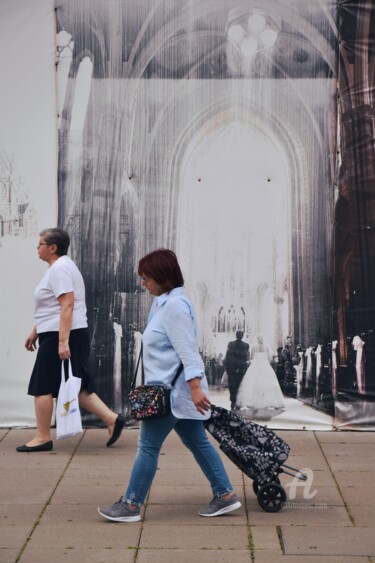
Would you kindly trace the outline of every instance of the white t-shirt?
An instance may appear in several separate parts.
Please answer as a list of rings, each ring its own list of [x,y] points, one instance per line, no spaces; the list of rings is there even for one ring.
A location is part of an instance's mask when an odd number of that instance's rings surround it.
[[[37,287],[34,293],[35,308],[34,317],[38,334],[50,331],[59,331],[61,306],[57,298],[61,295],[70,292],[74,292],[74,303],[72,324],[71,329],[85,328],[88,326],[87,321],[87,312],[85,300],[85,288],[83,279],[79,270],[71,259],[71,258],[65,255],[57,259],[47,270]]]

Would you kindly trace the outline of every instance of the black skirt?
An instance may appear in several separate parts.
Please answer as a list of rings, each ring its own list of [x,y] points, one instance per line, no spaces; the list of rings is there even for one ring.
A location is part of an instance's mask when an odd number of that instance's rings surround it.
[[[56,399],[61,382],[61,361],[58,354],[58,341],[59,333],[55,331],[38,334],[39,346],[35,363],[30,380],[28,390],[28,394],[34,396],[52,394]],[[92,377],[89,371],[89,357],[90,349],[88,328],[83,328],[70,331],[69,343],[71,358],[71,362],[73,375],[82,379],[81,390],[85,390],[89,393],[95,392],[95,385]],[[64,362],[65,366],[65,372],[67,377],[68,362]]]

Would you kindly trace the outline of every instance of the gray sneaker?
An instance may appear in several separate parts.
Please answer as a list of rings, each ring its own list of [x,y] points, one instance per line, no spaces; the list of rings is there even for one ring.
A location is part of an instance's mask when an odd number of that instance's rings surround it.
[[[141,520],[140,511],[139,506],[135,509],[130,509],[129,504],[123,501],[123,497],[121,497],[117,503],[116,501],[113,505],[106,507],[99,507],[98,511],[103,517],[115,522],[136,522]]]
[[[237,496],[234,493],[233,496],[226,500],[221,497],[214,497],[210,503],[208,507],[205,508],[198,511],[198,515],[206,517],[213,517],[222,515],[233,511],[241,507],[241,504],[238,500]]]

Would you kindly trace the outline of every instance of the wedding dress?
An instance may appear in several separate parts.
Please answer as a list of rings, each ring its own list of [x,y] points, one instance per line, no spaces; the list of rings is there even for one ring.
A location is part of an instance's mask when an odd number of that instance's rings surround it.
[[[256,351],[249,367],[241,383],[237,396],[236,404],[240,415],[248,416],[253,419],[269,419],[282,413],[285,409],[284,401],[281,389],[275,373],[269,362],[267,353],[263,351]]]

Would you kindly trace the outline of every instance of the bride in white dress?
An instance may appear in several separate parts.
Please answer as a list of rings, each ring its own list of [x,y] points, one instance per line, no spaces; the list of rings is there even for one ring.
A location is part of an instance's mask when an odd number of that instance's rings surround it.
[[[256,341],[252,347],[251,351],[252,361],[242,381],[238,391],[236,405],[240,415],[244,415],[254,419],[267,420],[282,413],[285,409],[285,405],[280,386],[275,373],[270,364],[268,352],[263,342],[263,337],[259,334]]]

